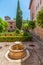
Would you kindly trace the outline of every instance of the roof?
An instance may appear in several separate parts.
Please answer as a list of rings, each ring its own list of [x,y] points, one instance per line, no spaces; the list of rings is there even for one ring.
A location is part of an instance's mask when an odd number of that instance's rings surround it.
[[[33,0],[30,0],[30,4],[29,9],[31,8],[31,3],[32,5]]]
[[[7,19],[9,19],[7,20],[12,19],[8,16],[3,17],[5,18],[6,21]]]
[[[17,20],[5,20],[8,22],[15,22]]]

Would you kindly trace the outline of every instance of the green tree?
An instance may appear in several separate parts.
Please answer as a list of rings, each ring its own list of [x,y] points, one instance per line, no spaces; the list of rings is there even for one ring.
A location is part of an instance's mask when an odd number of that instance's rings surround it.
[[[22,29],[24,30],[28,30],[28,20],[23,20],[22,23]]]
[[[29,29],[34,29],[36,27],[35,22],[36,21],[29,21],[28,25]]]
[[[43,27],[43,6],[42,8],[38,13],[36,17],[36,20],[39,26]]]
[[[18,1],[18,5],[17,9],[16,20],[16,24],[17,28],[21,29],[22,25],[22,12],[20,8],[20,5],[19,0]]]
[[[27,20],[22,20],[22,26],[25,24],[27,24]]]
[[[24,30],[28,30],[28,24],[27,23],[23,25],[22,28]]]
[[[0,19],[0,32],[1,32],[5,31],[8,25],[8,23],[1,18]]]

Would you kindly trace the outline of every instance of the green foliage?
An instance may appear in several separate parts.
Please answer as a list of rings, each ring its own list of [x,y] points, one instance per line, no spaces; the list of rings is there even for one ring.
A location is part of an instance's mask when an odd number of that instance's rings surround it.
[[[18,5],[17,9],[16,20],[16,24],[17,28],[21,29],[22,25],[22,12],[20,8],[20,5],[19,0],[18,1]]]
[[[22,20],[22,24],[26,24],[27,22],[27,20]]]
[[[30,36],[31,34],[27,31],[25,29],[24,34],[24,36]]]
[[[22,28],[22,29],[27,30],[28,30],[28,24],[27,23],[23,25]]]
[[[35,22],[36,21],[30,21],[26,20],[28,21],[24,20],[23,19],[22,28],[23,30],[27,30],[28,31],[30,29],[34,29],[36,27]]]
[[[0,42],[11,42],[20,41],[24,41],[22,42],[27,41],[31,41],[32,40],[32,36],[0,36]]]
[[[28,30],[28,21],[27,20],[23,20],[22,23],[22,29],[24,30]]]
[[[8,25],[6,21],[4,21],[1,17],[0,19],[0,32],[1,32],[5,31]]]
[[[29,21],[28,25],[29,29],[34,29],[36,27],[35,22],[36,21]]]
[[[38,13],[36,17],[36,20],[39,26],[41,26],[43,29],[43,6],[42,8]]]
[[[18,29],[16,29],[16,33],[19,34],[20,34],[20,30]]]
[[[8,32],[2,33],[0,35],[0,42],[9,42],[22,41],[31,41],[32,39],[32,37],[30,33],[26,31],[19,31],[19,32],[18,34],[18,30],[15,32],[10,32],[12,33]]]

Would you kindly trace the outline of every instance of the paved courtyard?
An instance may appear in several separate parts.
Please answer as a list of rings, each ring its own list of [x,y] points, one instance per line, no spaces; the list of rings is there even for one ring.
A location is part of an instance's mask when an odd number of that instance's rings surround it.
[[[25,62],[23,62],[20,64],[19,65],[43,65],[43,47],[40,46],[39,44],[37,44],[37,42],[23,42],[24,45],[26,45],[27,49],[29,50],[30,53],[30,57]],[[5,55],[8,50],[10,45],[14,44],[14,42],[9,42],[9,43],[8,42],[7,43],[6,42],[5,43],[4,42],[2,43],[0,42],[0,65],[14,65],[14,62],[10,62],[5,58]],[[34,44],[36,46],[31,48],[31,47],[29,47],[29,44]],[[2,49],[1,46],[2,46]],[[7,45],[6,44],[7,44]],[[18,65],[18,64],[17,65]]]

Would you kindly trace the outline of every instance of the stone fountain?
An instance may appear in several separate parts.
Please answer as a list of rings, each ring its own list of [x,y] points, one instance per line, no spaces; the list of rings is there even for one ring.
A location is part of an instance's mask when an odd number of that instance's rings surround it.
[[[29,52],[26,48],[26,46],[25,46],[20,42],[15,42],[15,44],[11,45],[9,48],[9,49],[5,55],[6,59],[10,61],[11,62],[13,62],[18,63],[16,62],[20,63],[26,61],[27,58],[28,60],[29,55],[30,57]]]

